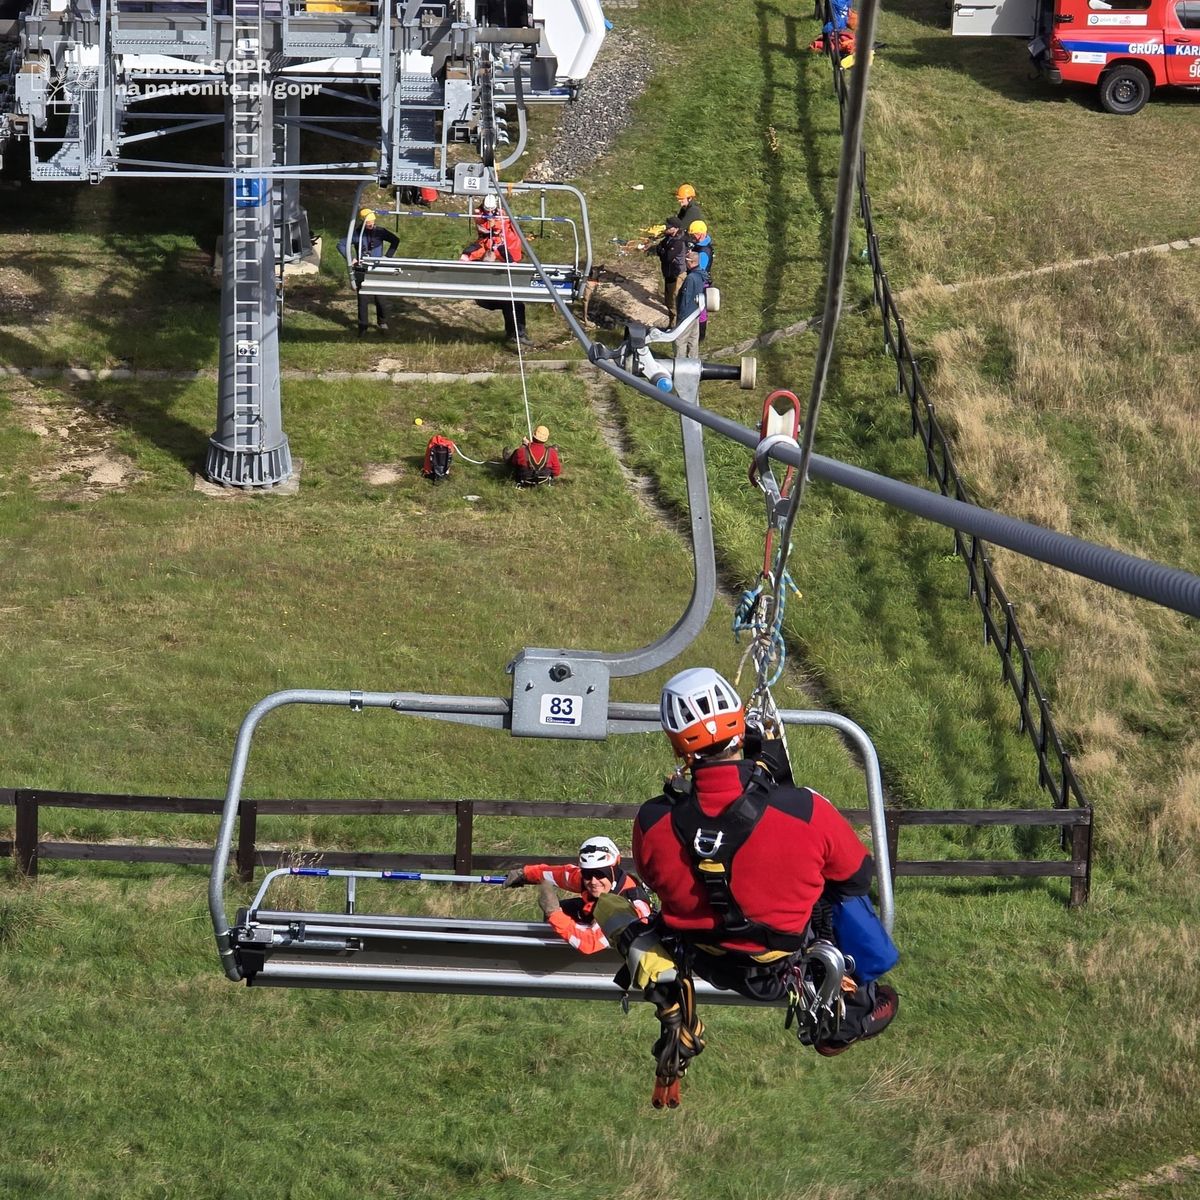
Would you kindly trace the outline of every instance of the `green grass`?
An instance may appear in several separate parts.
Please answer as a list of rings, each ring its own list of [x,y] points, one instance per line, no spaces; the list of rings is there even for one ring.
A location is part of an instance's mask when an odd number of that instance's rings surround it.
[[[1037,887],[908,885],[902,926],[914,932],[899,979],[906,1007],[893,1033],[866,1051],[826,1063],[788,1043],[777,1012],[709,1008],[709,1047],[686,1080],[686,1106],[674,1115],[649,1111],[651,1015],[641,1006],[624,1019],[614,1005],[234,989],[214,969],[196,877],[92,866],[6,890],[0,925],[6,955],[3,1105],[21,1140],[0,1150],[0,1179],[12,1197],[131,1196],[444,1196],[593,1195],[600,1180],[633,1197],[849,1196],[867,1190],[928,1196],[1092,1196],[1113,1171],[1140,1173],[1194,1146],[1188,1093],[1195,1088],[1194,1033],[1182,1014],[1200,998],[1189,902],[1120,879],[1103,884],[1088,912],[1071,914]],[[1131,969],[1136,953],[1177,954],[1180,967],[1170,989],[1148,987]],[[526,897],[503,895],[502,909],[523,916]],[[1137,948],[1113,931],[1138,925]]]
[[[691,1072],[681,1113],[649,1110],[651,1013],[602,1005],[232,989],[216,966],[201,871],[47,861],[36,884],[8,877],[0,888],[0,999],[4,1004],[0,1192],[17,1197],[630,1196],[1089,1200],[1195,1151],[1196,900],[1191,882],[1198,671],[1193,627],[1023,574],[1010,589],[1097,809],[1098,864],[1090,906],[1068,912],[1065,881],[897,882],[902,1015],[886,1038],[827,1062],[790,1043],[777,1013],[710,1008],[710,1047]],[[491,468],[457,463],[451,483],[433,490],[417,473],[427,435],[447,431],[472,458],[493,459],[526,425],[517,376],[465,385],[287,378],[284,423],[304,470],[298,496],[208,500],[191,488],[215,415],[213,382],[0,383],[0,525],[6,566],[0,606],[0,786],[220,796],[238,722],[260,696],[291,686],[505,695],[505,666],[523,645],[629,648],[649,642],[679,616],[692,580],[685,548],[630,497],[577,374],[532,373],[529,404],[563,449],[568,479],[551,491],[519,495]],[[1197,292],[1186,262],[1153,261],[949,296],[923,291],[901,305],[964,468],[985,500],[1195,567],[1196,502],[1185,447]],[[872,97],[870,180],[887,266],[896,281],[953,280],[1191,233],[1191,193],[1134,162],[1192,161],[1191,100],[1152,104],[1133,123],[1100,116],[1087,98],[1026,81],[1015,45],[950,42],[931,5],[887,12]],[[708,346],[762,334],[819,310],[837,153],[836,107],[806,9],[646,1],[617,15],[653,36],[665,62],[627,134],[586,180],[597,246],[663,218],[681,178],[696,183],[717,232],[724,303]],[[816,484],[797,527],[782,704],[804,705],[807,680],[872,734],[895,800],[928,807],[1046,805],[1015,707],[981,634],[948,533]],[[6,364],[214,368],[217,292],[205,272],[220,206],[183,186],[150,193],[124,183],[5,194],[0,353]],[[246,781],[249,796],[636,800],[654,791],[669,763],[658,737],[556,745],[369,712],[286,710],[263,724]],[[325,245],[322,275],[292,288],[280,354],[285,370],[473,370],[512,365],[494,316],[463,305],[399,313],[389,340],[358,340],[336,250],[351,195],[331,185],[304,196]],[[872,316],[846,316],[817,450],[916,483],[925,471]],[[263,818],[259,837],[299,853],[341,848],[449,851],[449,820],[315,817]],[[725,578],[749,584],[761,565],[764,508],[746,481],[744,451],[707,439],[715,537]],[[213,840],[214,819],[45,810],[49,837]],[[615,392],[634,462],[676,506],[683,497],[675,419]],[[1057,856],[1052,836],[906,829],[904,858]],[[803,779],[847,807],[865,804],[860,773],[832,734],[792,736]],[[583,831],[573,821],[481,820],[480,851],[568,854]],[[363,889],[371,903],[532,916],[527,895],[458,899],[422,887],[405,896]],[[816,341],[808,335],[762,353],[759,379],[806,395]],[[687,657],[732,673],[738,658],[723,600]],[[96,489],[63,442],[117,454],[134,472],[125,491]],[[754,425],[762,398],[711,385],[705,403]],[[615,686],[614,699],[649,701],[679,662]],[[1144,296],[1171,296],[1152,324],[1131,319]],[[560,355],[554,316],[539,311],[530,327]],[[1137,1196],[1189,1195],[1185,1179],[1141,1186]],[[869,294],[869,274],[854,260],[850,306]]]

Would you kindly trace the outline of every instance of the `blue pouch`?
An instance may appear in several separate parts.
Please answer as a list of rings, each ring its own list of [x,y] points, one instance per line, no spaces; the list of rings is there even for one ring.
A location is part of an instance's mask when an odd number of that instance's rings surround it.
[[[852,955],[855,962],[854,980],[862,985],[878,978],[894,967],[899,960],[899,952],[877,915],[869,898],[865,896],[854,896],[835,902],[832,907],[832,924],[837,944],[844,954]]]

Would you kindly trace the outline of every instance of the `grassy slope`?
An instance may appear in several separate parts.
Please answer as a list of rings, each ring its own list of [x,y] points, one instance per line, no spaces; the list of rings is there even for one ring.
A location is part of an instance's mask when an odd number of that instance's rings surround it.
[[[215,971],[198,875],[59,865],[36,886],[9,885],[0,915],[5,960],[4,1107],[16,1134],[0,1148],[0,1182],[16,1196],[176,1195],[358,1196],[584,1194],[847,1197],[868,1190],[919,1196],[1080,1196],[1193,1149],[1195,1072],[1195,900],[1149,869],[1135,878],[1107,868],[1086,913],[1066,913],[1060,885],[900,886],[903,1018],[886,1040],[827,1064],[785,1045],[774,1014],[712,1011],[712,1049],[695,1068],[682,1114],[653,1116],[647,1109],[649,1013],[618,1021],[607,1007],[231,990]],[[146,476],[130,494],[82,506],[26,481],[48,452],[8,411],[0,415],[5,461],[0,523],[22,569],[8,578],[4,606],[4,783],[219,793],[233,727],[253,698],[282,685],[501,691],[501,666],[520,644],[633,645],[675,617],[686,557],[628,501],[574,383],[556,376],[535,381],[534,406],[566,448],[573,481],[550,496],[518,497],[477,469],[433,493],[415,478],[413,415],[457,433],[473,458],[512,440],[522,421],[514,384],[471,389],[287,385],[287,428],[306,466],[300,497],[278,503],[217,505],[190,494],[188,474],[212,422],[210,387],[35,389],[45,404],[94,406]],[[785,324],[817,308],[837,129],[822,62],[798,54],[813,24],[770,6],[659,4],[638,13],[662,41],[724,36],[704,77],[661,79],[641,110],[653,114],[596,173],[597,241],[653,219],[681,174],[693,175],[720,224],[727,285],[722,341]],[[1027,749],[1011,732],[1011,706],[980,654],[946,537],[814,488],[796,556],[805,573],[793,633],[814,673],[874,734],[901,795],[930,804],[1036,802]],[[661,747],[512,745],[462,731],[411,729],[382,715],[273,717],[251,771],[254,794],[642,795],[662,768]],[[907,478],[920,473],[869,324],[850,321],[819,448]],[[174,346],[93,310],[46,360],[192,366],[212,363],[210,299]],[[761,544],[761,511],[744,486],[744,455],[710,443],[715,524],[727,566],[749,579]],[[365,366],[380,350],[346,341],[349,308],[334,279],[317,285],[304,333],[284,345],[285,366]],[[289,844],[448,845],[444,828],[324,819],[275,829]],[[495,339],[453,346],[465,327],[449,323],[397,348],[403,366],[485,363]],[[670,424],[631,405],[627,418],[644,460],[672,491]],[[858,802],[852,770],[836,747],[802,745],[807,777],[845,801]],[[764,355],[764,376],[803,388],[811,341]],[[496,845],[531,850],[569,834],[496,823]],[[732,667],[725,614],[716,614],[695,654]],[[897,91],[919,78],[967,85],[942,67],[906,61],[894,53]],[[4,327],[9,361],[36,363],[45,341]],[[43,336],[75,320],[60,273],[43,285],[58,308]],[[363,484],[363,460],[408,467],[394,489]],[[113,833],[106,819],[60,813],[58,833]],[[1056,109],[1015,108],[997,91],[994,107],[1053,131]],[[1138,130],[1165,139],[1180,108],[1151,108]],[[83,258],[125,247],[133,230],[104,242],[100,210]],[[180,276],[162,273],[151,319],[165,322]],[[756,401],[714,388],[711,402],[752,420]],[[143,221],[156,257],[169,251],[174,223]],[[973,264],[994,241],[981,226],[956,260]],[[880,145],[876,203],[896,185]],[[612,185],[644,182],[643,212]],[[544,584],[542,558],[561,564],[561,586]],[[168,825],[204,840],[211,822]],[[617,694],[650,699],[657,678]],[[904,36],[942,42],[934,30],[913,25]],[[76,193],[98,206],[110,188]],[[952,146],[959,122],[939,121]]]

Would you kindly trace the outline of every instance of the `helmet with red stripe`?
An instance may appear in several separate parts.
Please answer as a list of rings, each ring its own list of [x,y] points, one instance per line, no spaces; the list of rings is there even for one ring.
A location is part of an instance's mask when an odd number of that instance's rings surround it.
[[[727,680],[711,668],[698,667],[686,670],[672,677],[664,686],[660,704],[661,724],[677,754],[687,759],[714,749],[733,749],[739,744],[745,732],[744,709],[739,696]]]

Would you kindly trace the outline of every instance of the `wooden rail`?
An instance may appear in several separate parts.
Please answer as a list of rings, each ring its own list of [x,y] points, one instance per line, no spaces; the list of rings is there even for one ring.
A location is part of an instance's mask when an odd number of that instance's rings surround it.
[[[1090,807],[1048,809],[961,809],[945,810],[887,809],[885,821],[892,877],[1065,877],[1070,879],[1069,906],[1085,904],[1090,889],[1092,816]],[[527,817],[581,820],[633,820],[640,806],[632,804],[475,800],[320,800],[243,800],[240,804],[235,864],[239,880],[250,883],[257,867],[272,869],[293,858],[296,852],[261,850],[256,844],[259,815],[441,815],[454,820],[454,852],[409,854],[390,852],[304,851],[327,867],[446,871],[462,874],[490,872],[537,860],[523,856],[475,853],[474,842],[475,817]],[[212,861],[211,848],[101,842],[40,841],[39,812],[42,807],[171,813],[220,814],[223,802],[212,799],[78,793],[29,789],[0,789],[0,803],[16,806],[14,841],[0,841],[0,853],[12,855],[20,872],[35,877],[41,859],[110,861],[205,865]],[[906,861],[899,858],[899,837],[902,826],[1059,826],[1070,858],[1053,860],[976,860]],[[869,825],[867,809],[846,809],[843,814],[855,825]],[[545,856],[541,861],[570,861],[562,856]]]

